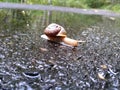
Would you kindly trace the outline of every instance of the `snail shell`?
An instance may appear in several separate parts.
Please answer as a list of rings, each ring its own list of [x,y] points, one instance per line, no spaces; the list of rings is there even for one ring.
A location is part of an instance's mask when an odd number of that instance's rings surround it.
[[[66,33],[65,29],[61,26],[57,24],[53,23],[49,25],[47,25],[49,26],[45,28],[44,32],[47,36],[52,37],[58,36],[62,37],[66,37]]]

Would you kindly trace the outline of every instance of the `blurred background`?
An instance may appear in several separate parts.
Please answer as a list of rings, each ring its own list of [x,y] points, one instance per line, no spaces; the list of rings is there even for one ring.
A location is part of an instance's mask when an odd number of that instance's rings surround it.
[[[61,6],[71,7],[84,8],[93,8],[106,9],[118,12],[120,12],[120,1],[118,0],[66,0],[68,1],[64,0],[0,0],[0,2],[4,2],[19,3],[34,4],[41,4],[46,5]]]
[[[0,0],[0,90],[120,90],[120,0]],[[55,43],[49,42],[41,38],[41,36],[44,32],[44,30],[48,24],[53,22],[59,24],[64,27],[67,32],[68,37],[79,40],[84,40],[86,43],[79,43],[78,47],[74,48],[69,47]],[[57,11],[53,10],[49,11],[49,7],[46,6],[61,6],[58,8],[62,11]],[[40,6],[45,6],[47,10],[42,10],[36,9]],[[71,12],[71,8],[74,10],[78,10],[79,13],[75,13]],[[64,12],[64,7],[70,7],[66,9],[69,12]],[[25,5],[29,5],[24,8],[20,9]]]

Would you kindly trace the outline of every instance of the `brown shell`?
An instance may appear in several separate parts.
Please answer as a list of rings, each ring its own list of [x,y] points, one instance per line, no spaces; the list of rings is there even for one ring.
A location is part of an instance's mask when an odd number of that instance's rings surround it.
[[[64,28],[61,26],[57,24],[53,23],[49,25],[47,25],[49,26],[45,28],[44,33],[48,36],[54,37],[57,36],[61,36],[65,37],[66,36],[66,32]]]

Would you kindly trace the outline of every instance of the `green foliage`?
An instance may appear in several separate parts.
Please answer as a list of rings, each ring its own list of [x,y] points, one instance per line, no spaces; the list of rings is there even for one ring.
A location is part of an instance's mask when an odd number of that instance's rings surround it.
[[[118,5],[115,5],[110,9],[114,11],[119,11],[120,13],[120,4],[116,4]]]
[[[72,7],[83,8],[97,8],[102,9],[100,8],[105,9],[107,9],[120,12],[120,1],[118,0],[0,0],[0,2],[9,2],[20,3],[35,4],[51,5],[58,6]]]
[[[111,10],[116,12],[120,12],[120,4],[111,4],[103,8],[106,9]]]
[[[55,0],[52,0],[52,4],[56,6],[64,6],[71,7],[75,7],[82,8],[87,6],[82,2],[84,1],[76,0],[57,0],[59,1]]]
[[[0,0],[2,2],[11,2],[18,3],[22,0]]]
[[[86,3],[89,8],[98,8],[102,7],[102,6],[107,4],[107,1],[106,3],[107,0],[85,0],[84,2]]]

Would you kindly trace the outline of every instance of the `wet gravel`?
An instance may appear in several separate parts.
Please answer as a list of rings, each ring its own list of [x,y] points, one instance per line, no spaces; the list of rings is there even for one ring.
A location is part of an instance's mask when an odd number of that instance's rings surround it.
[[[74,48],[69,47],[58,44],[44,40],[41,39],[39,35],[35,37],[32,36],[32,34],[20,34],[16,33],[6,36],[5,37],[3,32],[0,37],[0,88],[3,90],[98,90],[119,90],[120,88],[120,34],[118,33],[105,31],[105,30],[98,27],[93,26],[93,27],[88,28],[81,33],[80,36],[82,38],[87,42],[85,43],[81,43],[78,47]]]

